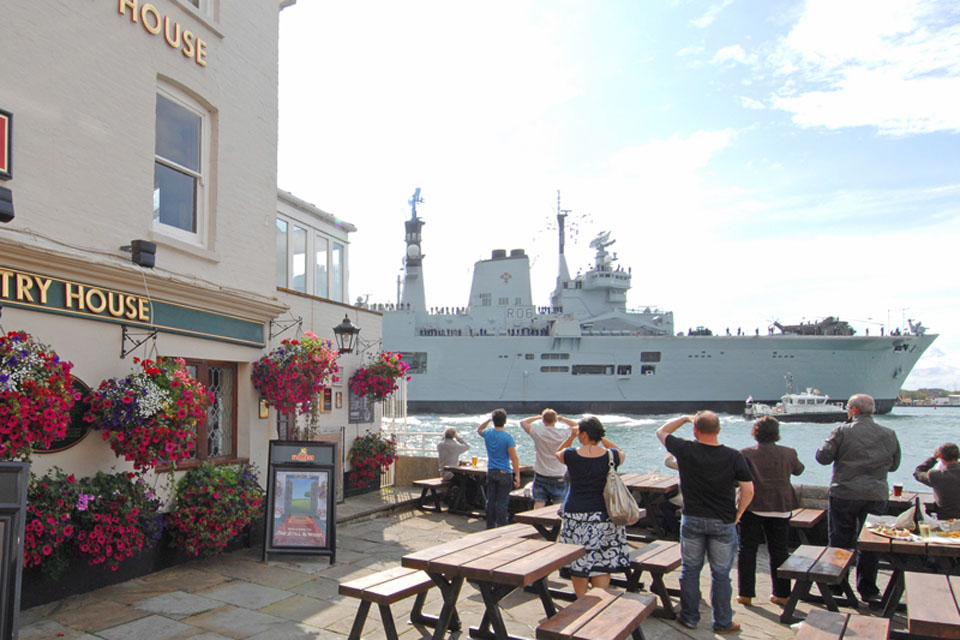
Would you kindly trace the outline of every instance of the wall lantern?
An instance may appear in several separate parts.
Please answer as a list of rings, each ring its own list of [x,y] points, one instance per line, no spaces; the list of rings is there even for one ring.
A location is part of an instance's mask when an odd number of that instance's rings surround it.
[[[131,259],[134,264],[148,268],[153,268],[155,265],[156,244],[143,240],[133,240],[130,245],[119,247],[123,251],[127,251],[131,253]]]
[[[360,329],[352,325],[346,313],[343,321],[332,329],[335,335],[338,348],[340,354],[348,353],[352,352]]]
[[[13,197],[12,190],[4,187],[0,187],[0,223],[7,223],[13,220],[15,216],[14,212]]]

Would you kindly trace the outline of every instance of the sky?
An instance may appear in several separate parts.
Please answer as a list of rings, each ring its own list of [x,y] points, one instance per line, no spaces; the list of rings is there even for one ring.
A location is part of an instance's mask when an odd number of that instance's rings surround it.
[[[834,315],[873,335],[918,320],[939,336],[903,386],[960,389],[960,289],[955,278],[960,247],[960,4],[950,0],[573,0],[463,2],[448,0],[300,0],[280,16],[278,186],[358,227],[349,239],[350,301],[396,302],[409,197],[420,187],[427,306],[466,306],[474,261],[490,258],[491,250],[523,248],[531,256],[534,305],[546,305],[557,276],[557,192],[569,213],[566,255],[572,275],[592,262],[591,238],[610,230],[619,264],[634,274],[627,307],[672,310],[678,332],[703,324],[716,332],[758,329]]]

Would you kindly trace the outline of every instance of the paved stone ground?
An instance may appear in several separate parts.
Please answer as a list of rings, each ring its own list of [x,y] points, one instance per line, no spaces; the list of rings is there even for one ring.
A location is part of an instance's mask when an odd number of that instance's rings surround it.
[[[364,515],[376,511],[349,499],[338,515],[349,520],[337,525],[337,562],[306,556],[285,556],[263,564],[255,550],[240,550],[208,561],[196,561],[105,588],[26,610],[21,615],[20,639],[109,640],[212,640],[235,639],[272,640],[346,639],[360,601],[337,595],[338,580],[348,580],[398,565],[402,554],[452,540],[483,528],[481,521],[457,516],[410,511]],[[758,560],[758,606],[744,607],[734,602],[735,619],[743,626],[739,638],[793,638],[796,630],[777,622],[780,608],[765,601],[771,590],[765,555]],[[511,633],[532,638],[544,615],[538,597],[521,591],[505,598],[505,620]],[[674,622],[651,618],[642,626],[648,640],[668,638],[712,638],[709,604],[701,602],[701,628],[691,631]],[[478,625],[483,609],[481,595],[466,582],[457,608],[467,627]],[[429,639],[432,629],[402,623],[414,602],[411,598],[392,606],[402,640]],[[364,632],[366,640],[384,639],[377,609],[372,607]],[[440,607],[439,591],[432,589],[424,611],[436,615]],[[702,577],[703,596],[709,600],[709,572],[706,568]],[[678,570],[667,577],[667,587],[677,587]],[[556,578],[553,585],[570,589],[569,583]],[[467,639],[467,633],[453,633],[448,637]],[[804,612],[817,605],[801,604],[798,610]],[[894,625],[903,628],[904,620],[898,616]]]

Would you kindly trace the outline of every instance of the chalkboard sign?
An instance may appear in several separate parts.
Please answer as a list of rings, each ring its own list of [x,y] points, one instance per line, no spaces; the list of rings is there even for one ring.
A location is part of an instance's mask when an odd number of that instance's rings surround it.
[[[91,429],[91,424],[82,419],[89,407],[86,399],[90,392],[89,386],[74,376],[72,382],[73,393],[81,395],[70,410],[70,422],[64,437],[53,441],[48,448],[43,448],[39,445],[33,446],[33,451],[37,453],[53,453],[67,449],[75,445],[87,435]]]
[[[335,511],[338,475],[339,446],[337,442],[270,441],[265,540],[263,558],[265,562],[269,553],[289,553],[307,555],[329,555],[331,564],[335,561]]]
[[[348,421],[350,424],[365,423],[372,423],[374,419],[373,416],[373,406],[366,397],[361,397],[357,395],[351,390],[348,397]]]

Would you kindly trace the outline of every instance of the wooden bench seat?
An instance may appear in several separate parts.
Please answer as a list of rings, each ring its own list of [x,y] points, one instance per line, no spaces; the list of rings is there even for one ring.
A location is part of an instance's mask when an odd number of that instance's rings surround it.
[[[796,580],[793,589],[780,617],[781,622],[792,623],[798,620],[793,616],[798,601],[808,596],[812,584],[816,583],[826,606],[831,611],[838,611],[837,603],[830,588],[833,585],[840,585],[846,598],[844,604],[857,609],[858,602],[847,580],[848,573],[854,554],[847,549],[806,545],[800,545],[777,570],[778,577]]]
[[[549,618],[536,629],[536,640],[623,640],[632,635],[634,640],[643,640],[644,636],[640,626],[655,608],[656,599],[652,595],[629,593],[593,588],[584,596]]]
[[[361,603],[350,632],[349,640],[360,640],[362,632],[371,604],[377,603],[386,637],[390,640],[397,640],[398,636],[390,605],[413,595],[417,595],[409,618],[412,623],[436,627],[437,617],[423,615],[422,608],[428,590],[435,585],[433,580],[423,571],[401,567],[397,567],[354,580],[339,584],[338,594],[361,599]],[[459,620],[454,612],[454,623],[450,628],[459,628]]]
[[[656,541],[631,551],[630,556],[630,570],[627,576],[626,590],[634,592],[641,588],[640,577],[645,570],[651,577],[650,591],[660,598],[661,605],[654,612],[654,616],[674,619],[676,615],[671,601],[670,594],[664,582],[664,575],[680,567],[682,560],[680,543],[671,541]]]
[[[890,627],[890,620],[885,618],[833,612],[816,609],[811,611],[800,627],[795,640],[882,640],[889,637]]]
[[[822,509],[804,508],[800,508],[793,511],[790,520],[790,526],[795,529],[802,545],[810,544],[808,536],[808,531],[816,527],[821,521],[826,512]]]
[[[442,498],[437,489],[446,489],[453,483],[446,481],[441,477],[427,479],[415,480],[413,485],[422,489],[417,505],[420,510],[429,511],[442,512]],[[428,507],[425,503],[428,495],[434,506]]]

